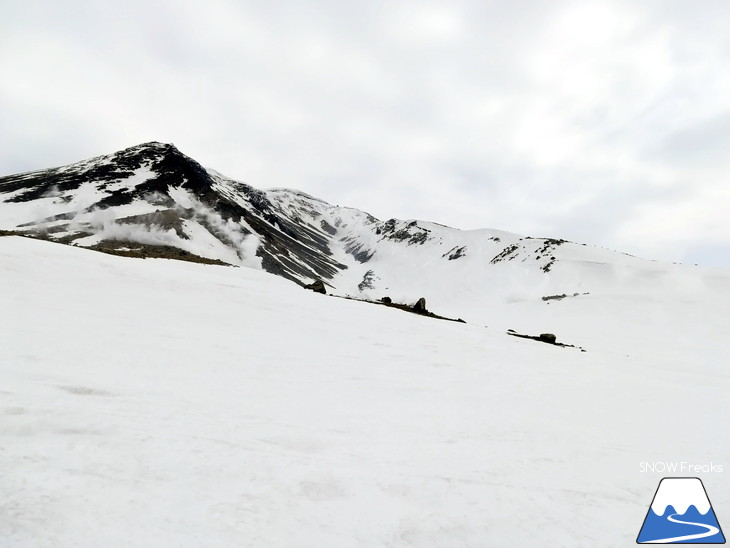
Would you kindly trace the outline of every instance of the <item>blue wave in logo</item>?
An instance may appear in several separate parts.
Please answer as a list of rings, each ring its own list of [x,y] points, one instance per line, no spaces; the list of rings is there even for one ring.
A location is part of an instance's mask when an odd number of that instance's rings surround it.
[[[677,514],[675,508],[669,504],[661,517],[650,508],[636,543],[648,543],[663,540],[667,543],[708,544],[724,544],[725,540],[713,510],[711,507],[706,514],[701,514],[694,505],[690,506],[684,514]]]

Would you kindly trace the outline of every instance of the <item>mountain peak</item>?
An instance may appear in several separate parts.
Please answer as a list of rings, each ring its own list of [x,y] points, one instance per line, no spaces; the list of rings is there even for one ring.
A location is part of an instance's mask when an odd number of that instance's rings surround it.
[[[152,141],[130,147],[109,155],[100,156],[65,166],[8,176],[0,178],[0,194],[13,194],[4,201],[15,202],[28,202],[55,194],[74,191],[89,182],[101,190],[113,185],[116,189],[109,193],[109,204],[101,203],[102,206],[120,205],[128,202],[136,186],[141,192],[164,191],[168,185],[180,185],[186,182],[197,188],[210,186],[210,179],[205,169],[192,159],[180,152],[174,145]],[[137,185],[134,175],[142,172],[147,172],[147,185]],[[123,180],[129,180],[127,185],[123,184]]]
[[[141,156],[158,157],[168,155],[182,156],[187,157],[172,143],[167,143],[156,141],[150,141],[128,147],[111,155],[98,157],[104,159],[111,157],[123,158],[133,156]]]

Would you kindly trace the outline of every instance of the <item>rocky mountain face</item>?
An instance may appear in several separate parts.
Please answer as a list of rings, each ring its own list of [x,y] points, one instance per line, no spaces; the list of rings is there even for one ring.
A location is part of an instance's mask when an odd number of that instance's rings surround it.
[[[18,218],[23,222],[3,228],[15,229],[61,242],[112,252],[116,251],[147,256],[169,256],[191,260],[198,258],[235,264],[241,262],[260,266],[270,272],[294,280],[313,278],[330,278],[345,266],[334,260],[327,244],[330,234],[299,223],[282,212],[265,193],[206,169],[171,145],[153,142],[140,145],[113,154],[58,168],[0,178],[0,196],[7,208],[27,212],[27,218]],[[12,207],[16,204],[26,204],[32,207]],[[174,250],[185,251],[182,256]]]
[[[572,274],[552,276],[564,263],[588,260],[592,252],[606,252],[555,239],[530,238],[495,230],[463,231],[424,221],[391,219],[382,221],[358,209],[334,206],[299,191],[280,189],[262,191],[206,168],[171,145],[152,142],[70,165],[0,178],[0,229],[110,253],[141,257],[162,257],[258,268],[303,285],[321,279],[331,292],[376,298],[387,293],[405,300],[438,293],[449,286],[449,295],[460,294],[467,300],[520,279],[536,287],[539,294],[578,292],[586,287]]]

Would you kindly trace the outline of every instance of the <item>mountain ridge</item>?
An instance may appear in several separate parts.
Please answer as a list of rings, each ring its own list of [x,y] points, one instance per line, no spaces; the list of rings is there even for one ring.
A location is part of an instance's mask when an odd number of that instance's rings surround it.
[[[170,144],[152,141],[57,168],[0,177],[0,229],[111,253],[133,256],[171,258],[262,269],[303,286],[320,279],[331,293],[375,300],[387,294],[402,302],[414,302],[423,295],[441,306],[455,305],[444,313],[461,316],[457,305],[489,306],[494,300],[537,299],[546,295],[584,293],[595,288],[590,281],[598,276],[621,285],[637,270],[653,269],[652,262],[624,254],[553,238],[535,238],[492,229],[463,230],[428,221],[390,219],[383,221],[360,209],[333,205],[300,190],[276,188],[264,191],[205,167]]]

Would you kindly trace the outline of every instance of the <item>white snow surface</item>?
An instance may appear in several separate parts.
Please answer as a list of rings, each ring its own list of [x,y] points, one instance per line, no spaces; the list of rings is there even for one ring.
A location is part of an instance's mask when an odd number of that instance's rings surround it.
[[[639,462],[669,460],[730,465],[730,440],[724,430],[728,422],[730,273],[653,263],[606,252],[603,260],[581,258],[582,247],[560,247],[562,268],[546,275],[498,264],[480,286],[475,277],[430,286],[429,308],[465,318],[466,324],[431,319],[380,306],[316,294],[258,270],[110,256],[78,248],[18,237],[0,238],[0,547],[222,546],[313,547],[383,546],[564,547],[633,545],[660,475],[639,473]],[[730,481],[725,473],[703,477],[721,521],[730,505]],[[535,334],[551,330],[560,340],[585,347],[587,353],[507,336],[505,327]],[[547,302],[539,297],[563,290],[591,293]],[[417,292],[428,282],[410,278]]]

